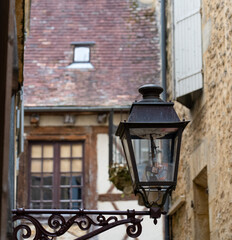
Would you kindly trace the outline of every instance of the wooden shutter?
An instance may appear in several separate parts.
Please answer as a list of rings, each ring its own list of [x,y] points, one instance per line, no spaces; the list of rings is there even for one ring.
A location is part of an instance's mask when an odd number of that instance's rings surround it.
[[[183,96],[200,89],[203,87],[202,68],[202,48],[201,25],[201,0],[174,0],[174,39],[175,79],[175,92],[176,98]]]

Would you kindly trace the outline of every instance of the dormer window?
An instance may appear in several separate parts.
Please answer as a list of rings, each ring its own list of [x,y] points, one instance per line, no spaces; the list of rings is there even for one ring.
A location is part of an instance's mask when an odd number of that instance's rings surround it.
[[[73,47],[73,63],[68,66],[67,68],[80,69],[92,69],[94,68],[90,61],[91,59],[91,47],[96,43],[94,42],[72,42],[71,44]]]

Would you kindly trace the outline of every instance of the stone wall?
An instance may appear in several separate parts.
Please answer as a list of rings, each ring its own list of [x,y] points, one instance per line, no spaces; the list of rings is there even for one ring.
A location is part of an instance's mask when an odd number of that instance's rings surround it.
[[[232,73],[231,63],[232,59],[232,2],[228,0],[223,1],[219,0],[202,0],[202,30],[204,87],[201,95],[195,103],[192,109],[187,109],[179,103],[175,101],[175,107],[180,117],[191,121],[184,133],[182,145],[180,164],[178,181],[176,190],[173,194],[172,199],[172,205],[182,196],[186,202],[172,215],[172,229],[173,239],[196,239],[227,240],[232,239],[232,193],[231,191],[232,183],[232,98],[231,94],[232,88],[232,83],[231,79]],[[167,73],[167,87],[169,99],[173,100],[175,97],[173,93],[172,34],[172,8],[170,1],[168,1],[166,10],[167,16],[167,29],[168,37],[167,54],[168,58]],[[208,200],[200,200],[204,194],[197,190],[203,186],[208,196]],[[209,225],[209,234],[205,231],[207,224],[207,218]],[[208,208],[208,213],[202,212]],[[206,214],[205,218],[199,218],[204,215]]]

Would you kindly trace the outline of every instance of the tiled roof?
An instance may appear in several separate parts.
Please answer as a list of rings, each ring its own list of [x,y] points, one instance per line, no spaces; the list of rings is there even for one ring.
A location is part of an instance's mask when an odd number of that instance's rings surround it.
[[[138,96],[137,88],[146,83],[155,83],[159,84],[160,78],[160,58],[159,35],[156,12],[154,8],[137,4],[136,0],[47,0],[32,0],[30,32],[26,42],[24,75],[25,97],[25,106],[52,106],[57,105],[68,106],[119,106],[131,104]],[[91,47],[91,63],[95,69],[76,69],[66,68],[72,63],[73,57],[73,47],[72,42],[92,42],[96,43]]]

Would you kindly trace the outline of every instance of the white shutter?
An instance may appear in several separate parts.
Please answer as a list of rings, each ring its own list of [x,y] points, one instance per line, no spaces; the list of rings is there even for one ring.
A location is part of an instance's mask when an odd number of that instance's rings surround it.
[[[201,0],[174,0],[174,39],[175,73],[175,93],[177,98],[202,88],[203,87],[202,68],[202,49],[201,26],[201,16],[200,12],[201,6]]]

